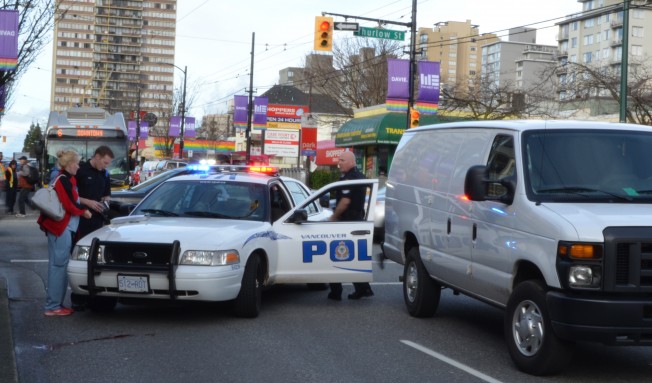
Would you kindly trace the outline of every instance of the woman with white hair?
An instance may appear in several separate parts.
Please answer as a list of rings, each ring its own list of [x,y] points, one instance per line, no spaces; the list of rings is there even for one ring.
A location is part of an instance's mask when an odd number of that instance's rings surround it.
[[[80,217],[91,218],[91,212],[83,207],[80,203],[75,175],[79,167],[80,155],[75,151],[71,149],[57,152],[58,162],[60,173],[50,186],[54,188],[65,212],[64,218],[60,221],[56,221],[41,213],[37,222],[48,238],[48,255],[49,259],[48,270],[47,295],[44,316],[64,316],[72,314],[75,310],[63,306],[68,284],[67,273],[67,267],[74,237],[78,228]]]

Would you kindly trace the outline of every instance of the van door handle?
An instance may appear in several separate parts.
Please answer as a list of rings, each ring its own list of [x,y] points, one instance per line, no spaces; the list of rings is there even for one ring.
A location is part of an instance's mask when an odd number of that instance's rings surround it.
[[[447,221],[447,234],[450,234],[451,232],[452,222],[450,216]]]
[[[358,230],[356,231],[352,231],[351,234],[352,235],[356,236],[361,235],[367,235],[372,233],[368,230]]]
[[[477,225],[475,222],[472,227],[472,239],[474,242],[477,238]]]

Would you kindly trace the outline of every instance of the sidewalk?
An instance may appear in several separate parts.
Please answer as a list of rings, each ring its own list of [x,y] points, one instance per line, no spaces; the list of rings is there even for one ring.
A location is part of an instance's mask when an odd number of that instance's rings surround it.
[[[11,319],[9,309],[8,293],[6,280],[0,277],[0,359],[3,363],[0,363],[0,381],[10,383],[18,383],[18,377],[14,349],[14,345],[12,332]]]

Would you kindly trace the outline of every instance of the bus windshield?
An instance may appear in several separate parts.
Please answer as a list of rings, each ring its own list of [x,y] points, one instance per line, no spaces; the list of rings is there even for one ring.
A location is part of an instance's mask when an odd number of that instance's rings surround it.
[[[81,157],[81,162],[86,161],[92,157],[96,148],[102,145],[108,146],[114,152],[114,159],[108,169],[109,174],[112,180],[124,181],[127,177],[129,172],[129,165],[127,153],[128,148],[124,140],[110,140],[106,139],[98,140],[90,140],[86,139],[82,140],[70,139],[56,139],[48,138],[46,161],[44,168],[46,172],[46,182],[49,181],[49,175],[55,167],[57,159],[56,154],[59,150],[66,149],[73,149],[79,153]]]

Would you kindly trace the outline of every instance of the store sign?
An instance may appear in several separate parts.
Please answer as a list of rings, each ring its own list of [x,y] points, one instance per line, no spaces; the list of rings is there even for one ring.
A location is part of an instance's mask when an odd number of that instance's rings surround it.
[[[301,156],[315,156],[317,149],[317,128],[307,127],[302,127],[301,132]]]
[[[299,131],[278,130],[268,129],[265,131],[264,146],[264,154],[269,155],[274,155],[284,157],[298,157],[299,151]]]
[[[291,129],[298,130],[301,126],[301,119],[303,115],[309,112],[308,107],[306,106],[287,105],[275,104],[269,104],[267,107],[267,129]]]

